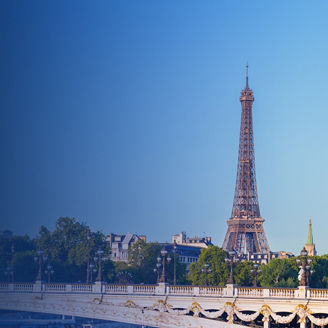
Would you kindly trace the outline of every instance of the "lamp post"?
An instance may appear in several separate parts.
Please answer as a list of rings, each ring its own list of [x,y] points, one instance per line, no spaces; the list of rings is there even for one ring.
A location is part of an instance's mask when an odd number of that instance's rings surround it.
[[[41,281],[42,279],[42,263],[46,261],[47,261],[47,257],[48,256],[44,255],[44,251],[39,249],[36,253],[36,256],[34,257],[34,261],[38,263],[38,273],[36,279],[36,281]]]
[[[144,256],[141,254],[139,254],[138,257],[138,266],[142,266],[141,265],[144,259]]]
[[[228,257],[224,259],[227,264],[230,264],[230,273],[228,281],[228,284],[234,284],[233,271],[233,263],[237,261],[236,258],[237,253],[234,250],[230,251]]]
[[[5,272],[4,272],[5,274],[8,278],[8,282],[9,282],[13,283],[14,281],[14,272],[12,267],[11,266],[7,266]]]
[[[54,273],[53,267],[50,265],[49,264],[44,272],[48,277],[48,283],[50,283],[51,279],[51,277]]]
[[[259,272],[260,274],[261,270],[259,269],[259,265],[256,263],[254,263],[253,266],[254,269],[250,270],[252,271],[250,272],[254,274],[254,285],[252,286],[257,287],[257,276]]]
[[[309,275],[313,273],[313,272],[310,265],[312,261],[310,258],[307,258],[308,253],[304,247],[301,252],[300,255],[301,255],[301,259],[296,259],[296,262],[298,266],[300,269],[298,278],[300,282],[300,286],[309,286]]]
[[[14,265],[13,261],[15,249],[14,244],[12,244],[11,247],[11,269],[10,274],[11,278],[11,282],[14,283]]]
[[[171,259],[167,253],[167,252],[164,246],[161,251],[162,261],[162,274],[159,280],[159,282],[165,283],[166,279],[165,274],[165,265],[170,263]],[[157,258],[158,263],[160,263],[160,258],[161,257]],[[159,258],[159,262],[158,260]]]
[[[88,258],[87,259],[87,267],[86,278],[86,282],[89,283],[90,281],[90,272],[91,274],[90,267],[90,239],[91,239],[90,235],[90,231],[88,228],[86,232],[87,246],[87,254]]]
[[[89,282],[91,282],[92,284],[93,280],[93,273],[95,273],[98,271],[95,269],[95,265],[91,263],[90,265],[89,263],[89,279],[90,277]]]
[[[161,263],[160,264],[161,258],[159,257],[158,256],[156,266],[153,270],[156,275],[157,273],[157,282],[159,282],[160,275],[160,271]]]
[[[205,285],[206,287],[208,283],[207,278],[207,274],[211,272],[212,271],[209,264],[207,263],[205,263],[203,269],[202,267],[202,272],[206,273],[205,274]]]
[[[174,275],[173,284],[176,285],[176,256],[177,244],[175,240],[174,241],[173,245],[174,257]]]
[[[108,261],[107,260],[107,259],[104,255],[103,257],[104,251],[99,249],[96,253],[96,257],[95,255],[94,260],[97,264],[98,261],[98,272],[96,280],[97,282],[101,282],[102,280],[102,262]]]

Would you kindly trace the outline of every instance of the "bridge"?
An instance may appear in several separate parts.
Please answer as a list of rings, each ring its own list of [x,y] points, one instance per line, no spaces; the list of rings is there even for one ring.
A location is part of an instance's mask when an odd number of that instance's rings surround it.
[[[204,286],[174,286],[163,283],[155,285],[126,285],[97,283],[93,284],[87,284],[43,283],[39,281],[35,283],[0,283],[0,309],[22,311],[58,314],[116,321],[154,327],[181,327],[196,328],[260,326],[267,328],[276,323],[285,325],[292,322],[301,328],[328,325],[328,289],[315,289],[302,286],[298,288],[274,288],[240,287],[233,285],[228,285],[224,287]]]

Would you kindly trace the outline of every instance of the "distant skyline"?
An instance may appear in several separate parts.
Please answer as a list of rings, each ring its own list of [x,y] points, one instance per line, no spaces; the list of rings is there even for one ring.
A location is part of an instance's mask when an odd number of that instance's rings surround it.
[[[327,1],[289,1],[178,1],[24,1],[6,0],[0,2],[0,40],[2,47],[0,64],[1,152],[1,215],[0,230],[9,229],[18,234],[36,235],[41,224],[53,229],[57,218],[63,216],[74,217],[105,233],[131,233],[145,234],[148,240],[169,241],[172,235],[186,230],[188,236],[209,235],[221,247],[227,227],[226,220],[230,218],[236,178],[241,107],[238,97],[245,83],[245,64],[249,63],[249,82],[255,97],[253,108],[256,166],[260,209],[271,251],[285,250],[299,253],[307,239],[308,221],[311,216],[314,241],[319,254],[328,253],[326,233],[328,222],[326,213],[328,176],[327,164],[328,118],[326,91],[328,83]]]

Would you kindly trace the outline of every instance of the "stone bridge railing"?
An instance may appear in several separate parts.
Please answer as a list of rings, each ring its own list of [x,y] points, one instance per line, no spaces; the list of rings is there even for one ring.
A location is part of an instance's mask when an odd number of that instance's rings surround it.
[[[306,287],[292,288],[275,288],[239,287],[234,285],[220,286],[175,286],[162,283],[155,285],[133,285],[97,283],[93,284],[75,283],[44,283],[39,281],[35,283],[0,283],[0,308],[4,309],[64,314],[91,317],[108,320],[145,324],[155,327],[227,327],[226,323],[233,324],[229,327],[241,327],[242,322],[248,323],[257,320],[262,320],[264,328],[268,328],[271,322],[286,324],[296,320],[301,328],[305,328],[307,323],[322,327],[328,325],[328,289],[315,289]],[[224,314],[227,319],[222,319]]]
[[[175,286],[166,284],[150,285],[137,285],[113,284],[97,283],[93,284],[77,283],[38,283],[0,283],[0,292],[14,292],[27,293],[32,292],[55,293],[76,293],[127,294],[153,295],[188,296],[224,297],[253,298],[281,298],[292,299],[296,298],[309,299],[328,299],[328,289],[315,289],[306,287],[294,288],[271,288],[249,287],[239,287],[230,285],[226,287],[214,286],[185,286],[187,285]]]

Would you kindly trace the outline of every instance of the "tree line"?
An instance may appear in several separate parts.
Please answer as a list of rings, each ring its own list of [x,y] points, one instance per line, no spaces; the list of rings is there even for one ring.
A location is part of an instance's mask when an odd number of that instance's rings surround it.
[[[133,244],[129,250],[129,262],[113,262],[109,259],[110,249],[103,233],[99,231],[92,232],[86,224],[79,222],[75,219],[66,217],[57,219],[53,232],[42,225],[36,237],[32,238],[26,235],[22,236],[0,237],[0,281],[31,282],[35,281],[38,271],[38,264],[35,260],[38,250],[43,250],[44,259],[42,270],[43,280],[51,279],[52,282],[87,282],[87,269],[89,264],[89,275],[92,275],[94,282],[98,269],[98,263],[94,258],[99,250],[103,251],[104,262],[102,264],[102,280],[111,283],[155,284],[161,273],[162,267],[158,268],[157,265],[162,247],[159,243],[147,243],[141,240]],[[230,267],[225,261],[228,254],[218,246],[211,246],[202,250],[198,261],[190,264],[188,274],[185,264],[179,262],[179,256],[176,256],[176,280],[179,285],[187,284],[200,285],[224,286],[229,279]],[[298,267],[295,257],[288,259],[273,259],[267,264],[261,264],[258,268],[257,282],[260,287],[297,287],[299,283],[298,278]],[[312,257],[311,267],[310,286],[317,288],[328,288],[328,255]],[[233,271],[234,283],[240,286],[254,286],[254,271],[253,262],[243,261],[233,264]],[[168,254],[173,259],[166,267],[166,281],[172,284],[174,275],[174,254]],[[51,274],[46,271],[48,267],[52,267]]]

